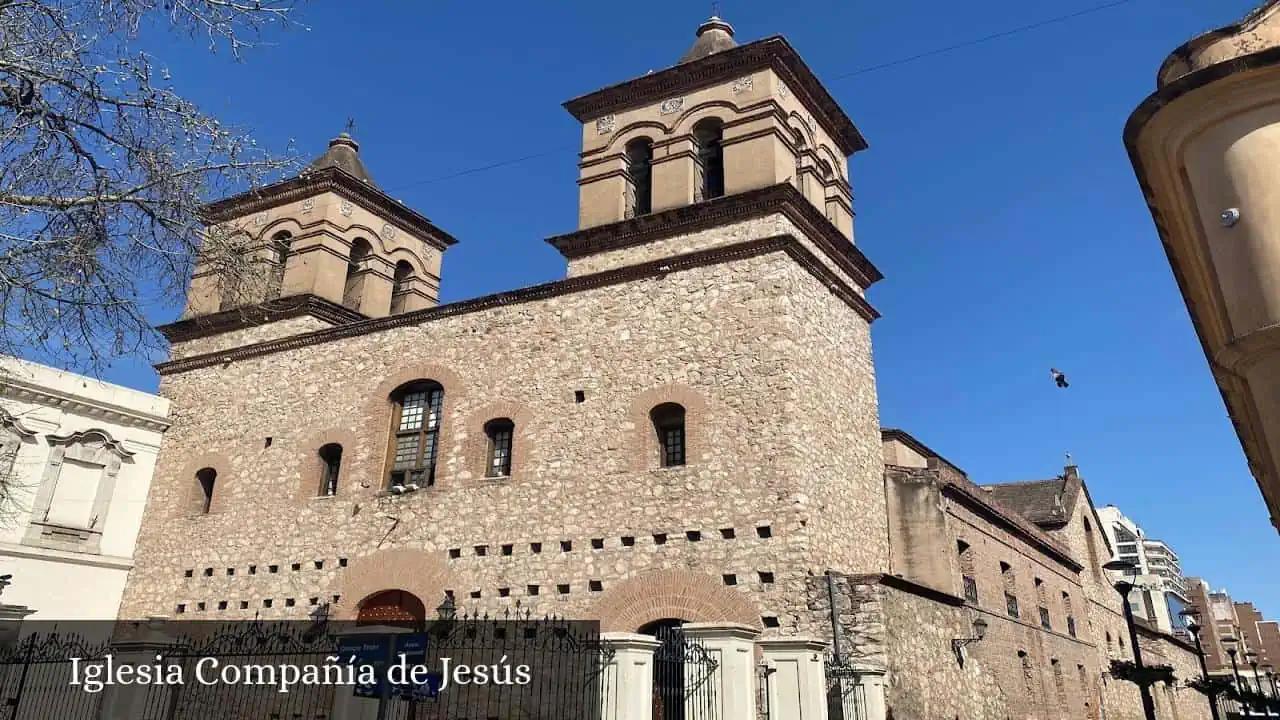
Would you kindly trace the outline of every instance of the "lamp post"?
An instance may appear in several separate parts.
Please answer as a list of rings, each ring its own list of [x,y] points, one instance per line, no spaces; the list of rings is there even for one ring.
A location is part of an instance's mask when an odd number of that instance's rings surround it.
[[[1236,659],[1238,652],[1236,645],[1238,642],[1234,637],[1229,636],[1222,638],[1222,643],[1227,646],[1226,651],[1231,661],[1234,679],[1237,692],[1241,697],[1240,703],[1243,714],[1248,714],[1248,703],[1244,701],[1243,694],[1243,689]]]
[[[1260,697],[1260,703],[1264,713],[1268,718],[1272,715],[1270,708],[1266,706],[1265,699],[1266,694],[1263,689],[1258,671],[1258,657],[1256,652],[1251,650],[1246,653],[1246,659],[1252,668],[1254,683]]]
[[[1196,621],[1197,614],[1194,609],[1188,608],[1179,614],[1187,618],[1186,627],[1193,637],[1202,675],[1207,687],[1209,682],[1206,660],[1199,633],[1201,628]],[[1217,700],[1217,693],[1207,693],[1213,720],[1221,720]]]
[[[1114,587],[1122,597],[1124,618],[1127,626],[1134,658],[1135,665],[1140,674],[1145,667],[1142,658],[1141,648],[1138,640],[1136,627],[1131,606],[1129,602],[1129,594],[1134,588],[1134,584],[1124,579],[1114,582]],[[1138,686],[1146,720],[1156,720],[1154,702],[1150,692],[1150,686],[1139,681]],[[1130,563],[1119,560],[1113,560],[1103,565],[1103,570],[1125,572],[1132,569],[1136,570],[1135,566]]]

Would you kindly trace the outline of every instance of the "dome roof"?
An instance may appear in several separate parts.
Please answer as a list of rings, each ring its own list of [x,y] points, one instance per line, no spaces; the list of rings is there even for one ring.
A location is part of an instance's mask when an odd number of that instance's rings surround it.
[[[360,180],[372,186],[374,183],[368,171],[359,157],[359,145],[348,133],[344,132],[330,141],[327,150],[308,165],[307,170],[314,171],[335,167]]]
[[[717,16],[713,16],[698,27],[696,40],[686,53],[679,59],[679,64],[698,60],[718,52],[734,48],[738,45],[734,39],[734,31],[731,25]]]

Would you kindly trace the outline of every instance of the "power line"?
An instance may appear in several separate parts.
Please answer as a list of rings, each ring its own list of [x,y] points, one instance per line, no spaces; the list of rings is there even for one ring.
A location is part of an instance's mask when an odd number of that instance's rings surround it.
[[[830,77],[831,81],[844,79],[865,73],[909,63],[922,59],[982,44],[1077,18],[1111,9],[1134,2],[1134,0],[1116,0],[1084,9],[1071,13],[1042,20],[952,45],[946,46],[898,59],[857,69],[843,74]]]
[[[836,81],[921,60],[994,41],[1111,9],[1135,2],[1135,0],[1113,0],[1108,2],[1073,12],[1049,18],[973,39],[881,63],[860,68],[841,74],[829,77],[827,81]],[[541,152],[486,165],[466,169],[445,175],[403,184],[389,189],[397,190],[440,182],[468,175],[517,164],[563,152],[577,146],[563,146]]]

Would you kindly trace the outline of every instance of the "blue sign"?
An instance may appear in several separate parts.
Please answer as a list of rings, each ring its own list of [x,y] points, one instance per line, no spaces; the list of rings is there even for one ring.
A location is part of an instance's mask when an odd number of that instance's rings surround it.
[[[439,672],[418,673],[417,679],[426,679],[414,684],[412,670],[416,667],[425,665],[428,636],[423,634],[344,635],[339,638],[338,649],[339,656],[343,662],[359,666],[366,665],[374,668],[375,682],[354,685],[353,696],[366,698],[399,697],[417,699],[437,698],[443,678]],[[392,664],[405,665],[404,682],[389,684],[388,672]]]

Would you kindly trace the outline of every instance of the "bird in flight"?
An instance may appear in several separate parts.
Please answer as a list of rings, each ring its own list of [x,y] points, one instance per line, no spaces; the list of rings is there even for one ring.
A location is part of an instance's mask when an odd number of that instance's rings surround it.
[[[1060,388],[1065,388],[1069,387],[1068,380],[1063,372],[1055,368],[1051,368],[1051,374],[1056,384]]]

